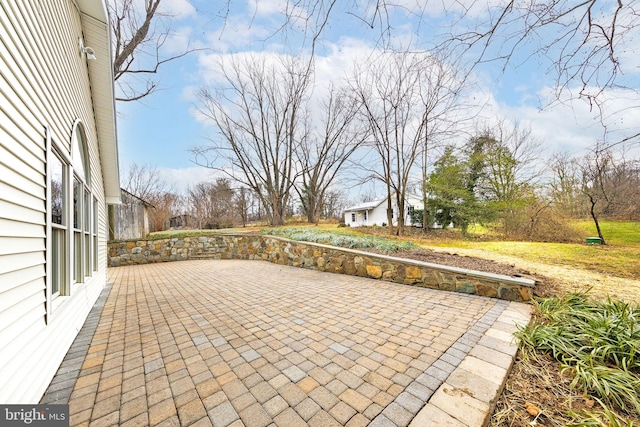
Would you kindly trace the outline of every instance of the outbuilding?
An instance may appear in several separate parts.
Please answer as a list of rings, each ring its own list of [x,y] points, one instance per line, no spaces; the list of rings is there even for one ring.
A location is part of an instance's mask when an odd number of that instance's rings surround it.
[[[384,226],[388,224],[387,209],[387,198],[363,203],[349,207],[345,211],[345,224],[352,227],[367,226]],[[402,214],[404,217],[404,224],[409,226],[414,225],[411,218],[411,215],[414,209],[423,209],[422,199],[418,196],[412,195],[408,195],[405,199],[405,210]],[[393,194],[392,199],[392,210],[393,226],[397,225],[399,210]]]

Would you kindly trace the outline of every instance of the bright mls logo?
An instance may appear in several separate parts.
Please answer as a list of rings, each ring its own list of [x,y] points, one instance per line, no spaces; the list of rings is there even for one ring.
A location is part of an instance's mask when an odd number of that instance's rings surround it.
[[[69,427],[69,405],[0,405],[0,427],[8,426],[26,426]]]

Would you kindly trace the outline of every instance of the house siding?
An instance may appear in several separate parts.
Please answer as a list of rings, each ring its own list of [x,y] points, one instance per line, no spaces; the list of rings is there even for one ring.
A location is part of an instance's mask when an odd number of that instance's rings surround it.
[[[388,223],[387,214],[387,199],[379,201],[373,208],[361,209],[356,207],[345,210],[345,224],[352,227],[367,226],[381,226]],[[410,217],[406,211],[410,205],[417,209],[422,209],[422,203],[421,199],[411,196],[410,196],[405,199],[405,225],[410,226],[412,222]],[[393,226],[397,225],[398,213],[399,212],[398,207],[394,199],[392,199],[393,219]],[[356,214],[356,221],[352,223],[352,214]],[[364,219],[364,211],[368,212],[366,222]]]
[[[72,0],[46,2],[25,0],[18,2],[1,2],[0,8],[0,403],[31,403],[38,402],[106,282],[106,208],[95,118],[86,59],[80,53],[78,41],[83,35],[83,22],[96,20],[82,15]],[[73,125],[78,119],[84,124],[91,169],[91,187],[98,201],[99,240],[98,249],[99,269],[81,284],[72,285],[70,295],[56,298],[51,315],[47,317],[46,282],[46,235],[47,223],[46,176],[47,132],[63,151],[70,154]]]

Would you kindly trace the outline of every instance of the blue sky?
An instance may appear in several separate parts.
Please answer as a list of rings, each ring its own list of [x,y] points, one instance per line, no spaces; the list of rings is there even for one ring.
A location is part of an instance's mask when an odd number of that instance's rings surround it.
[[[193,95],[201,85],[216,84],[209,69],[220,56],[246,52],[299,53],[304,34],[299,31],[275,32],[282,21],[281,6],[287,0],[232,2],[230,11],[216,9],[209,0],[165,0],[165,11],[173,15],[172,24],[173,35],[165,46],[165,53],[169,55],[185,48],[189,44],[209,50],[196,52],[162,67],[157,77],[161,89],[139,102],[117,104],[120,164],[123,176],[132,162],[154,166],[160,170],[162,176],[179,190],[184,190],[186,185],[210,178],[213,172],[194,165],[190,147],[207,145],[207,137],[215,137],[215,130],[196,119],[197,98]],[[503,63],[485,64],[475,69],[473,79],[478,83],[473,95],[479,104],[483,104],[482,115],[487,126],[500,119],[531,127],[534,135],[544,141],[547,156],[560,149],[579,154],[604,136],[598,114],[583,101],[567,99],[551,108],[540,110],[554,96],[555,82],[545,59],[537,56],[530,57],[526,47],[515,60],[502,70]],[[348,73],[349,58],[373,48],[380,35],[379,29],[371,29],[344,10],[333,10],[333,18],[323,34],[318,52],[317,77],[325,80],[338,79]],[[410,44],[418,49],[432,43],[437,32],[443,30],[452,16],[444,14],[438,2],[429,4],[415,0],[399,0],[406,8],[392,14],[395,43]],[[612,111],[618,111],[614,120],[608,119],[613,129],[640,129],[640,97],[633,90],[619,89],[607,101]],[[623,53],[624,82],[636,90],[640,88],[637,31],[636,38],[630,37]],[[474,1],[461,25],[483,19],[486,9]],[[419,12],[426,20],[419,24],[415,17]],[[219,7],[226,7],[227,2],[213,2]]]

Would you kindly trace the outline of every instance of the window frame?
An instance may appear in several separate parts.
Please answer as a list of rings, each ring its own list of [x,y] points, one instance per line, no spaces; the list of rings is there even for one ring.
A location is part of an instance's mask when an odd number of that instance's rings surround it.
[[[97,197],[93,194],[92,205],[92,225],[91,229],[92,231],[91,235],[92,245],[92,272],[96,273],[98,270],[98,219],[99,213],[98,206],[99,206]]]
[[[88,143],[84,126],[80,120],[75,120],[71,136],[72,174],[72,195],[76,197],[73,201],[71,222],[72,228],[72,236],[70,240],[72,269],[71,274],[71,286],[85,284],[88,278],[92,277],[95,271],[93,267],[94,249],[91,239],[93,224],[93,205],[91,201],[95,198],[91,183],[91,163],[88,148]],[[73,221],[77,214],[77,224]],[[77,181],[78,185],[77,190],[74,185]],[[81,171],[82,175],[76,172]]]
[[[70,188],[71,158],[67,150],[52,137],[50,127],[45,127],[46,150],[45,155],[45,171],[46,175],[45,180],[46,185],[45,194],[46,201],[45,244],[45,323],[49,322],[52,315],[58,307],[65,299],[64,297],[70,295],[71,257],[70,238],[71,220],[70,203],[71,193]],[[63,224],[55,224],[52,220],[52,190],[52,161],[54,155],[62,165],[62,181],[64,188],[62,199],[62,212]],[[54,230],[61,230],[63,251],[62,255],[58,255],[56,259],[61,260],[59,268],[59,282],[57,291],[53,293],[53,267],[54,257],[53,236]]]
[[[63,146],[52,135],[51,127],[44,125],[45,139],[45,272],[45,320],[47,324],[59,306],[70,296],[74,294],[76,287],[85,284],[88,278],[95,276],[98,271],[98,215],[99,200],[93,189],[91,177],[92,165],[85,127],[78,118],[73,124],[69,146]],[[62,181],[63,185],[62,208],[62,224],[54,223],[52,216],[53,212],[52,185],[54,162],[54,156],[62,165]],[[74,207],[74,180],[78,183],[78,202]],[[58,290],[54,292],[55,284],[53,274],[57,270],[59,279]],[[61,230],[61,239],[54,239],[55,230]],[[80,233],[79,245],[76,245],[76,232]],[[78,216],[78,229],[74,223],[74,215]],[[76,279],[77,266],[81,276]],[[54,262],[60,263],[55,270]],[[79,176],[78,172],[84,173],[84,177]]]

